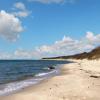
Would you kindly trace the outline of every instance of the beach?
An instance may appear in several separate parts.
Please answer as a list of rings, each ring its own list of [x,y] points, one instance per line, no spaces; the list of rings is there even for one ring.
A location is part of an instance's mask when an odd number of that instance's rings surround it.
[[[26,88],[24,88],[20,91],[16,93],[6,96],[2,96],[1,95],[0,100],[100,100],[100,60],[89,60],[91,61],[84,59],[86,60],[69,60],[74,62],[72,63],[64,64],[62,68],[61,69],[61,75],[55,76],[49,79],[47,79],[40,83],[36,85]]]

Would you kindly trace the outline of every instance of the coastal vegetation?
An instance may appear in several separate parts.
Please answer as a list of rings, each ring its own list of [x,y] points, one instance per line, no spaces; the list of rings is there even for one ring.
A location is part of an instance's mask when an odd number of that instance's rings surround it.
[[[89,52],[85,52],[78,54],[66,56],[53,57],[47,58],[41,58],[44,59],[89,59],[87,60],[99,59],[100,57],[100,46],[98,47],[97,47],[91,51]]]

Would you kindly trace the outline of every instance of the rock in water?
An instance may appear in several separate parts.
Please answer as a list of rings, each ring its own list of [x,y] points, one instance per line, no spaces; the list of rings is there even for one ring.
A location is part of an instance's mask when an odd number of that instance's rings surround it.
[[[55,67],[51,66],[47,68],[51,69],[55,69]]]

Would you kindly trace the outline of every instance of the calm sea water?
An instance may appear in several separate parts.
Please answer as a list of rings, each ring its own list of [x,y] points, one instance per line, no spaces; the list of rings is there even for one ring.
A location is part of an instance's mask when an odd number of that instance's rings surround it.
[[[51,76],[57,74],[58,66],[56,65],[69,63],[66,61],[59,61],[43,60],[0,60],[0,94],[8,93],[8,92],[22,88],[25,86],[30,86],[28,85],[34,84],[41,80],[45,79],[47,76]],[[47,68],[51,66],[54,66],[55,68],[54,70],[50,70]]]

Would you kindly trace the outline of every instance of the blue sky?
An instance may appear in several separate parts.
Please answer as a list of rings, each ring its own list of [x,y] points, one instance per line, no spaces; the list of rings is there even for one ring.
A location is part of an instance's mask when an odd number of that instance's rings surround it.
[[[6,1],[8,0],[2,0],[4,1],[0,1],[0,25],[0,49],[1,59],[29,59],[40,58],[46,56],[46,57],[51,56],[55,56],[73,54],[81,52],[90,50],[96,46],[99,45],[100,39],[100,27],[100,0],[12,0]],[[59,46],[61,45],[65,45],[63,47]],[[79,47],[77,46],[82,45]]]

